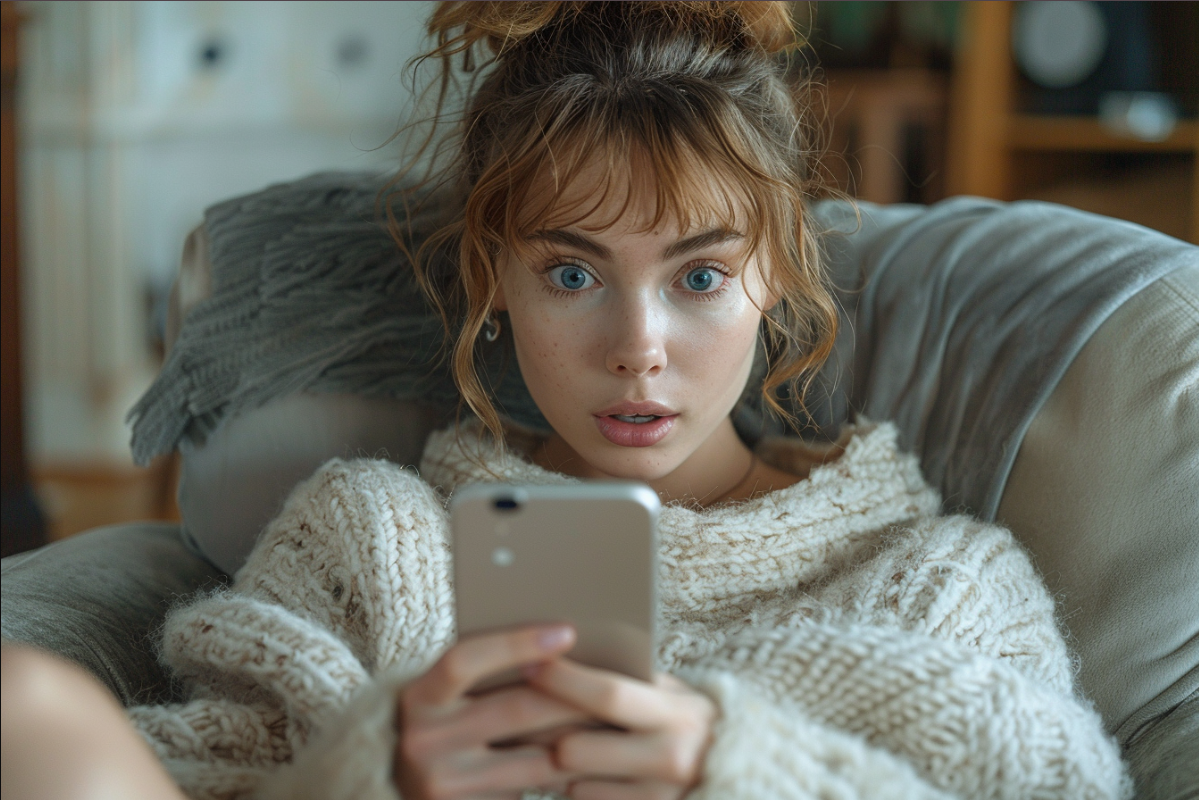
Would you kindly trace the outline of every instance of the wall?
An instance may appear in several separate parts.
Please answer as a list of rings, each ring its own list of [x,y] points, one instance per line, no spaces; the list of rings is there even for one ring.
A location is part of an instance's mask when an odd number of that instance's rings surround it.
[[[162,303],[174,272],[184,237],[212,202],[320,169],[386,169],[395,165],[396,146],[380,147],[412,107],[401,67],[420,47],[431,2],[110,2],[23,3],[30,20],[23,32],[20,177],[23,221],[27,431],[32,462],[129,462],[125,413],[153,378]]]

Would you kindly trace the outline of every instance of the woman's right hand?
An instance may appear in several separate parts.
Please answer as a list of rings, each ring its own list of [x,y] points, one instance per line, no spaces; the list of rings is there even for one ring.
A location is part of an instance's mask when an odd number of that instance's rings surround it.
[[[450,648],[427,673],[409,684],[400,693],[396,717],[399,737],[395,757],[395,782],[405,800],[436,800],[482,796],[519,798],[525,788],[564,791],[572,776],[555,768],[551,752],[536,743],[495,748],[493,744],[514,741],[546,730],[585,724],[591,720],[584,712],[521,684],[474,696],[468,691],[480,681],[505,670],[546,661],[562,655],[574,645],[575,635],[570,625],[532,627],[463,639]]]

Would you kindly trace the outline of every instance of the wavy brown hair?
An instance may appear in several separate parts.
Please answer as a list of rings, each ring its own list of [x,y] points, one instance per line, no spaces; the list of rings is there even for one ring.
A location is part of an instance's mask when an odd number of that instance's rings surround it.
[[[438,68],[432,127],[416,153],[439,152],[422,181],[396,180],[392,197],[407,203],[429,182],[460,193],[455,215],[409,255],[421,286],[445,322],[452,372],[464,402],[502,442],[501,420],[480,377],[480,334],[494,303],[504,254],[528,261],[529,239],[552,210],[556,224],[571,225],[589,216],[613,191],[624,191],[626,207],[634,190],[630,162],[657,193],[652,228],[669,215],[686,231],[703,222],[744,232],[776,304],[766,313],[763,331],[767,369],[761,389],[767,407],[794,423],[777,398],[782,389],[799,398],[832,349],[838,317],[805,211],[805,201],[813,194],[817,129],[805,84],[789,80],[789,57],[800,44],[784,2],[442,2],[427,24],[437,46],[414,62]],[[563,208],[563,193],[596,158],[611,178],[588,199]],[[396,241],[405,249],[411,241],[390,202],[387,207]],[[455,86],[461,93],[461,111],[453,113]],[[448,137],[433,132],[448,123],[454,130]]]

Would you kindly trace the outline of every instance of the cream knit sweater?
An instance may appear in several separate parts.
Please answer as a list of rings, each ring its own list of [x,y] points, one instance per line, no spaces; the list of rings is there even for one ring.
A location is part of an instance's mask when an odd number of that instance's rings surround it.
[[[898,451],[893,426],[858,427],[839,459],[813,469],[807,479],[754,500],[701,510],[669,505],[661,514],[659,665],[714,697],[721,713],[695,800],[823,798],[1125,798],[1132,792],[1115,744],[1073,687],[1069,657],[1054,619],[1053,604],[1025,554],[1007,531],[963,517],[938,517],[938,497],[922,480],[915,459]],[[131,709],[131,717],[185,790],[195,798],[396,799],[391,781],[394,697],[398,687],[430,665],[455,637],[444,497],[468,482],[568,483],[576,479],[542,470],[513,451],[498,456],[474,427],[433,434],[425,452],[420,475],[380,460],[331,461],[295,490],[230,588],[173,611],[163,629],[162,656],[189,690],[187,703]],[[759,452],[783,470],[808,458],[804,448],[776,441]],[[467,459],[468,450],[482,456],[487,470]]]

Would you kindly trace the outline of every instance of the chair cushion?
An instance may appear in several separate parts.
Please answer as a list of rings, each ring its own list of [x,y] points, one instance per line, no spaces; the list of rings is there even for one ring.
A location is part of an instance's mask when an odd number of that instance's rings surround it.
[[[21,643],[47,650],[80,664],[102,681],[125,705],[170,699],[170,682],[157,662],[153,635],[172,603],[207,585],[216,585],[225,577],[207,561],[188,550],[179,536],[179,526],[168,523],[133,523],[97,529],[30,552],[8,557],[0,563],[0,636],[7,642]]]
[[[278,513],[291,490],[330,458],[363,456],[388,459],[404,465],[418,465],[427,435],[439,425],[443,415],[428,407],[392,398],[299,392],[233,416],[211,434],[203,447],[189,448],[183,453],[178,497],[185,533],[208,559],[232,575],[245,562],[262,528]]]
[[[1080,663],[1080,682],[1122,744],[1130,743],[1187,698],[1199,694],[1199,458],[1199,265],[1178,270],[1141,291],[1104,323],[1080,353],[1033,422],[1016,458],[997,516],[1030,548],[1071,632]]]
[[[1124,755],[1135,783],[1137,800],[1193,800],[1199,796],[1199,736],[1199,696],[1192,698],[1157,721],[1125,748]]]

